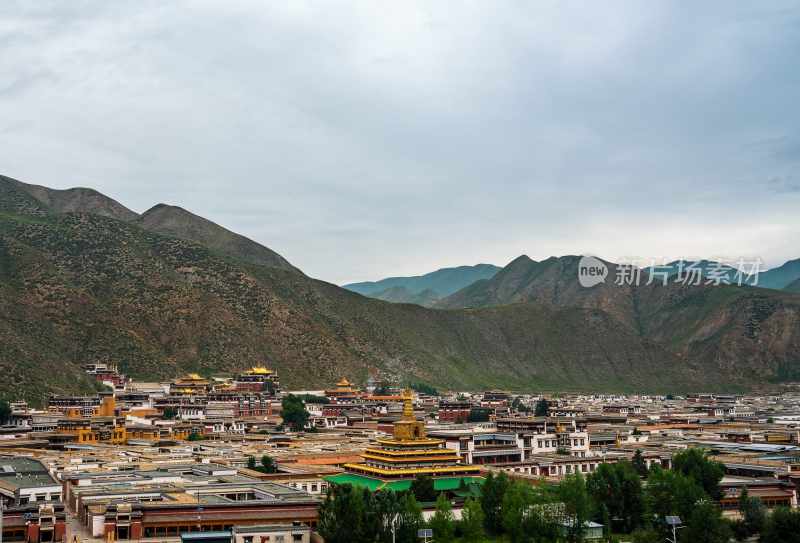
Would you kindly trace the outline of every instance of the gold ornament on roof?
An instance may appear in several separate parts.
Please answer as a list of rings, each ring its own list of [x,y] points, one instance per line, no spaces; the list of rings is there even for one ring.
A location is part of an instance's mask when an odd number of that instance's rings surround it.
[[[403,413],[403,419],[412,421],[416,420],[414,415],[413,400],[413,394],[410,388],[406,388],[403,392],[402,396],[404,404]]]

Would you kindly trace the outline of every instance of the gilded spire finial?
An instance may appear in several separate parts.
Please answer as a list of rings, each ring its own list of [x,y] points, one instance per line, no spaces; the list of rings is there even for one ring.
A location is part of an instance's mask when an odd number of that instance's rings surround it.
[[[403,393],[402,397],[404,402],[403,415],[403,420],[416,420],[414,415],[413,402],[413,394],[410,388],[406,388]]]

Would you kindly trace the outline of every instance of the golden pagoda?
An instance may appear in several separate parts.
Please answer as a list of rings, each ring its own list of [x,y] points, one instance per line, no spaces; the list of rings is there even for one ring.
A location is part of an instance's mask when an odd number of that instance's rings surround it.
[[[336,384],[336,388],[331,390],[325,390],[324,395],[334,401],[350,401],[358,399],[362,396],[361,392],[356,388],[353,385],[348,379],[343,378]]]
[[[407,388],[402,395],[404,405],[402,419],[394,423],[392,438],[377,439],[377,446],[367,448],[362,455],[364,462],[343,465],[347,472],[327,479],[334,483],[359,484],[373,489],[382,488],[391,488],[398,490],[408,487],[413,479],[420,475],[427,475],[434,478],[435,487],[440,490],[450,490],[458,487],[462,478],[469,482],[481,472],[479,466],[461,464],[461,457],[454,451],[445,447],[445,440],[427,437],[424,422],[417,420],[414,414],[412,392]]]

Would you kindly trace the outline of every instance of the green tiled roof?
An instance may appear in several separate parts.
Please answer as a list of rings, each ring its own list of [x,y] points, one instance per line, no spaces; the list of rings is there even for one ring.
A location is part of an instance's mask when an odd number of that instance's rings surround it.
[[[334,484],[349,484],[356,486],[367,487],[370,491],[375,491],[385,483],[380,480],[371,478],[356,474],[344,473],[334,475],[325,477],[324,478],[325,480]]]
[[[326,477],[325,480],[333,484],[350,484],[354,486],[365,487],[372,491],[384,489],[389,489],[395,491],[404,491],[410,489],[413,480],[408,479],[389,481],[373,478],[358,474],[348,473],[343,473]],[[434,489],[437,491],[456,491],[460,486],[462,478],[468,486],[476,484],[481,485],[485,480],[480,477],[445,477],[443,478],[434,478]]]

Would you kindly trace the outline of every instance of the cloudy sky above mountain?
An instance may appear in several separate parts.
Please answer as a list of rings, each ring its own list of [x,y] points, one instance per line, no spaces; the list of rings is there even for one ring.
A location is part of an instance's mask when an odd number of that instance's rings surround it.
[[[51,187],[92,186],[140,212],[161,201],[182,206],[270,246],[312,276],[339,282],[427,272],[443,266],[486,262],[504,264],[523,252],[536,259],[558,254],[595,253],[605,258],[760,257],[770,266],[800,255],[800,5],[796,2],[497,2],[240,2],[166,2],[137,0],[128,2],[0,2],[0,173]]]

